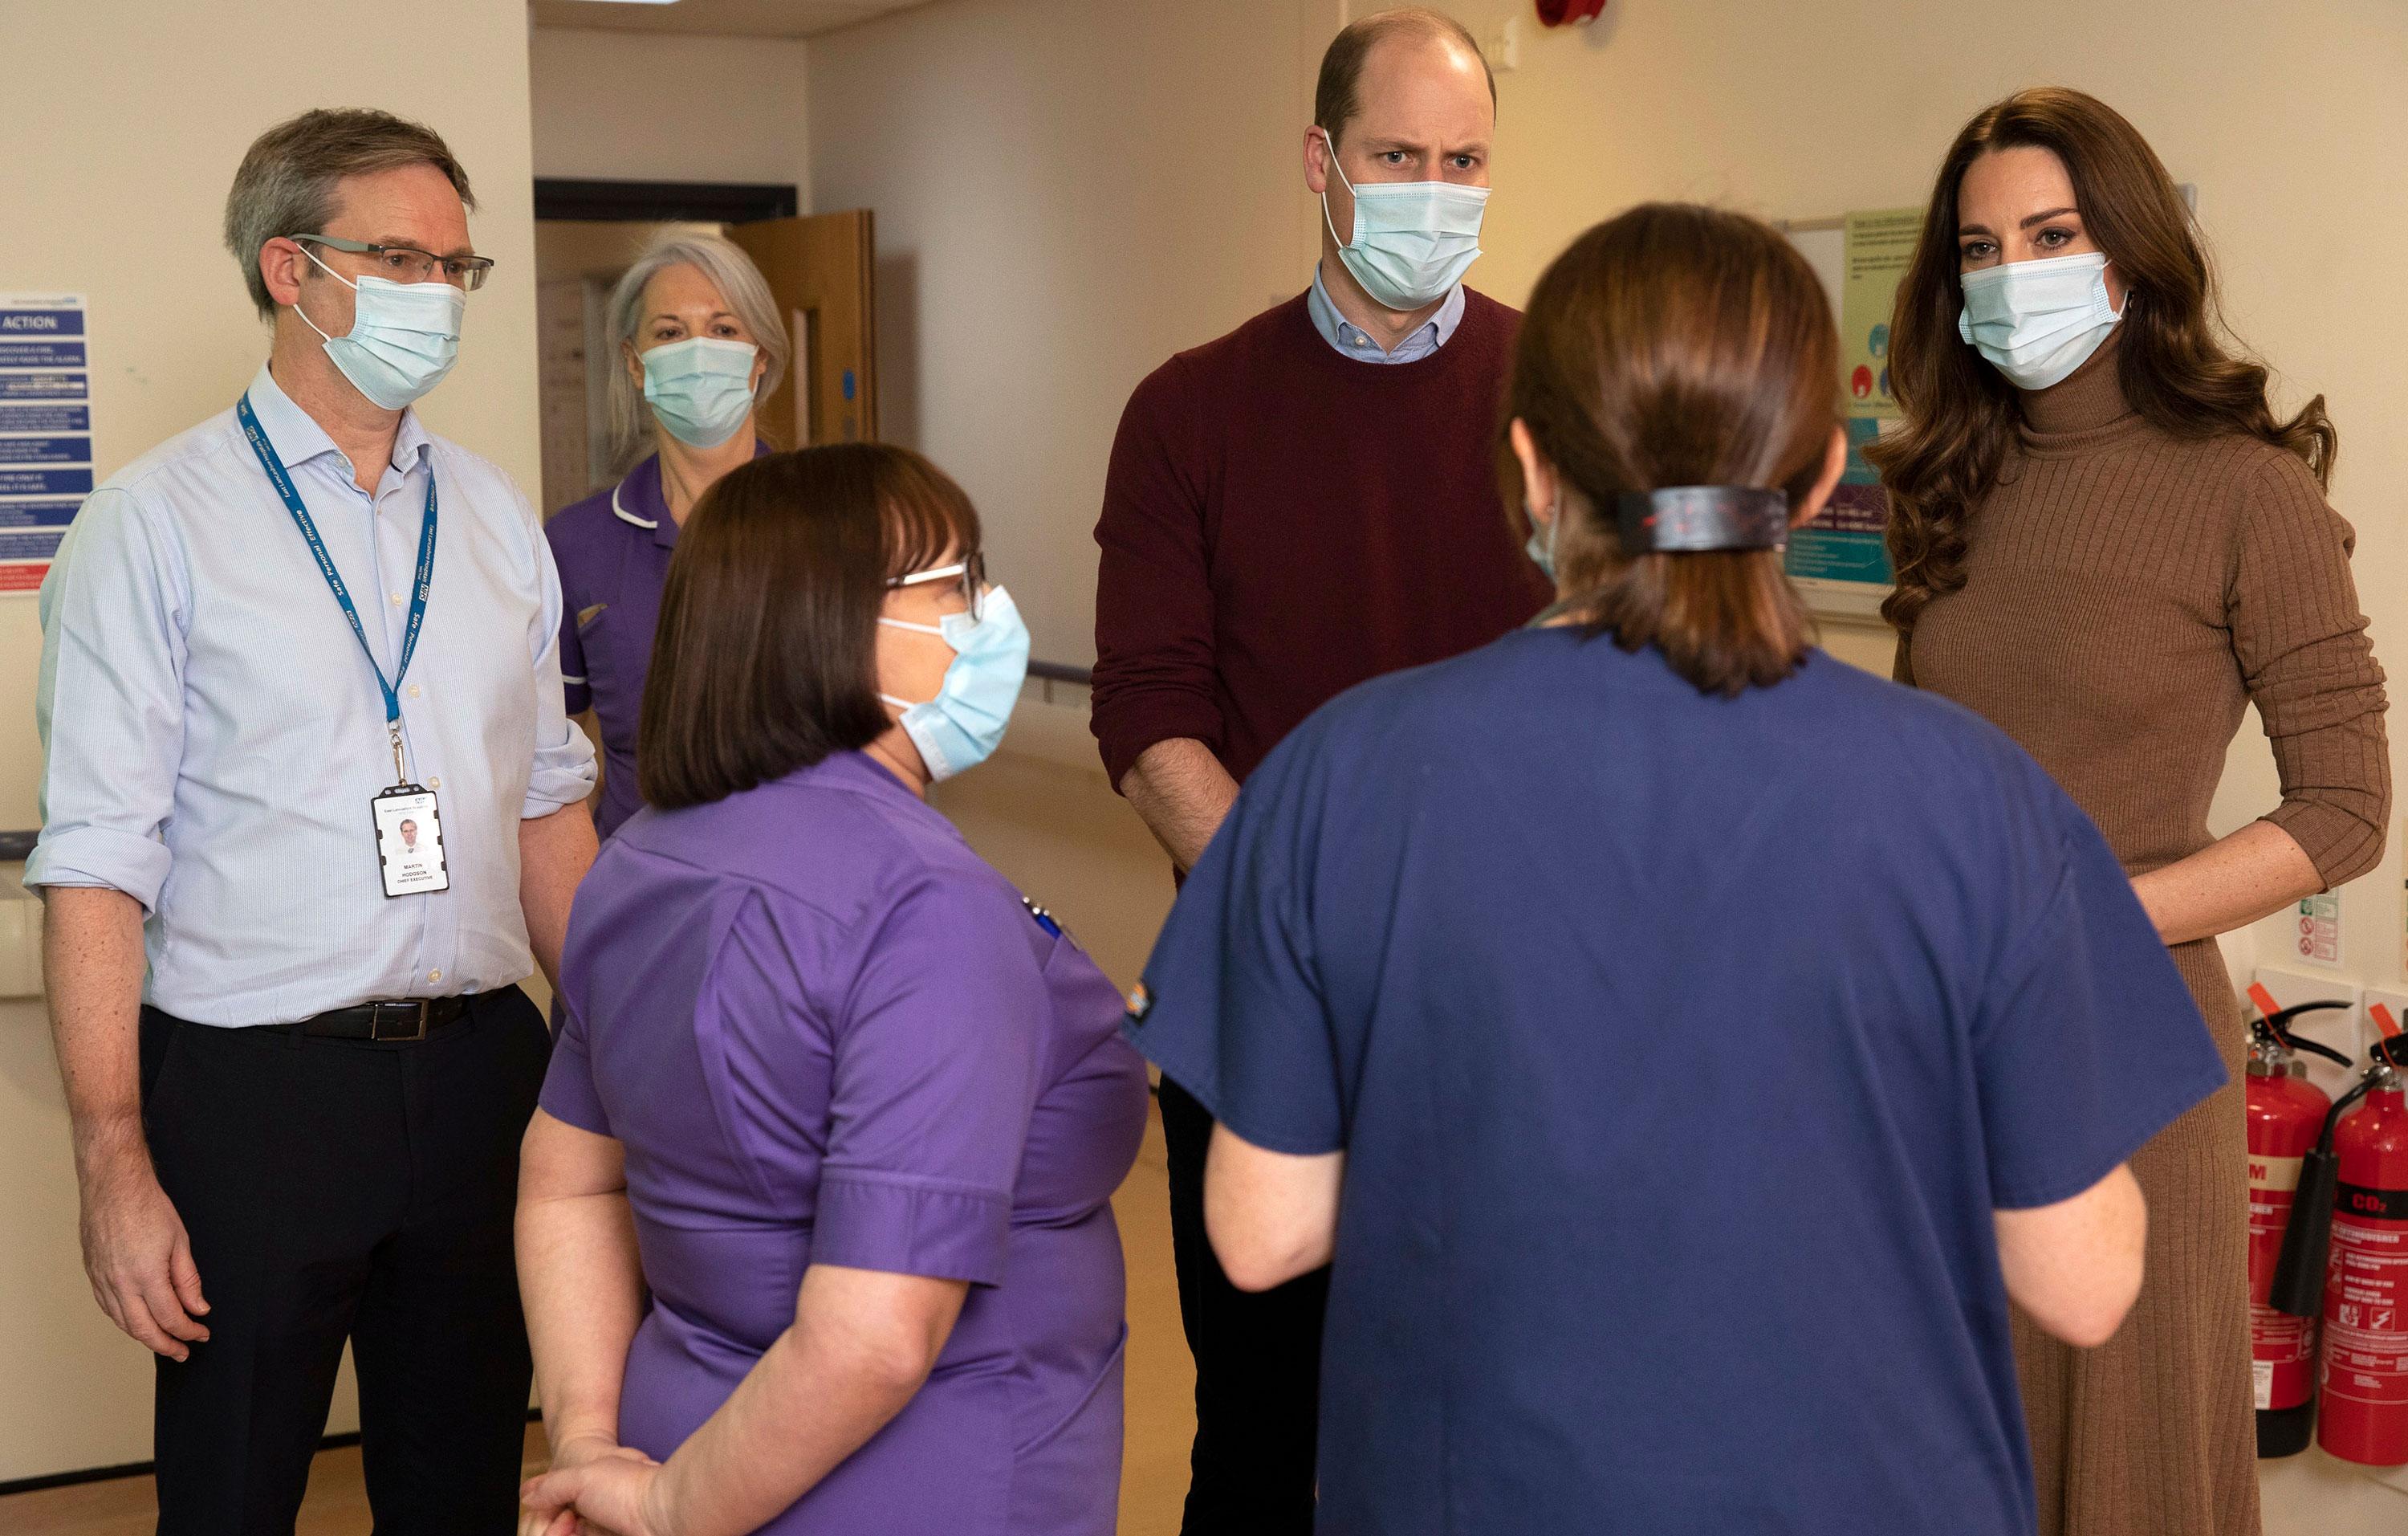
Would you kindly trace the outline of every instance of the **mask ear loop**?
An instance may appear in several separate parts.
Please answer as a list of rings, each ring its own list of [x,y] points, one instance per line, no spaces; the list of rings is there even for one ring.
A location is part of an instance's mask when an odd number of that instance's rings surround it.
[[[346,279],[316,256],[307,242],[295,240],[294,244],[303,251],[304,254],[328,275],[357,293],[357,284]],[[316,325],[302,308],[296,293],[296,298],[292,308],[309,328],[328,343],[336,338]]]
[[[1355,197],[1354,189],[1340,165],[1333,138],[1325,127],[1321,131],[1329,167],[1350,194],[1350,200]],[[1352,242],[1339,237],[1334,226],[1334,220],[1329,209],[1325,178],[1325,187],[1321,196],[1326,226],[1341,251],[1352,249]],[[1359,237],[1360,212],[1357,199],[1354,223],[1358,226],[1355,232]]]

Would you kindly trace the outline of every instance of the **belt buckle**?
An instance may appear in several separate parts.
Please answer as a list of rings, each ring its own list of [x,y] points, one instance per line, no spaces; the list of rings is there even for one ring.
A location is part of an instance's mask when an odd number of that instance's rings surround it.
[[[380,1001],[371,1005],[371,1040],[380,1042],[402,1042],[422,1041],[426,1039],[432,1002],[426,999],[419,999],[414,1002],[389,1003]],[[415,1022],[412,1031],[402,1033],[387,1033],[382,1026],[387,1008],[414,1009]]]

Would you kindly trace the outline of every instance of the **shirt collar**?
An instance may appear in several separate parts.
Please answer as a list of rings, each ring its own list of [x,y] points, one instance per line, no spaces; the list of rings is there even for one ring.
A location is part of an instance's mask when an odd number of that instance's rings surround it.
[[[247,392],[255,416],[288,470],[325,454],[333,454],[350,467],[348,458],[315,419],[290,398],[275,380],[268,366],[263,363]],[[405,409],[391,453],[391,467],[404,475],[414,469],[432,445],[413,409]]]
[[[610,510],[618,520],[652,534],[654,544],[667,548],[675,544],[678,529],[675,520],[669,515],[662,489],[659,457],[656,453],[644,458],[611,490]]]
[[[1429,321],[1398,342],[1394,350],[1382,350],[1376,339],[1342,317],[1327,291],[1318,263],[1307,301],[1308,311],[1316,329],[1338,352],[1362,362],[1413,361],[1445,346],[1456,328],[1467,307],[1462,283],[1455,284]]]
[[[652,533],[654,544],[665,548],[675,546],[679,525],[669,513],[663,490],[659,454],[655,452],[645,457],[612,489],[610,506],[613,516],[626,524]],[[756,437],[753,458],[765,457],[771,452],[768,444]]]

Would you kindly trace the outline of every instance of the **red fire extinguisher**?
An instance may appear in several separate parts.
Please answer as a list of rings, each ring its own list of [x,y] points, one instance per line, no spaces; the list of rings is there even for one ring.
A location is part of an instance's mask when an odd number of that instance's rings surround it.
[[[2245,1088],[2248,1172],[2250,1189],[2248,1269],[2258,1452],[2261,1459],[2296,1455],[2308,1445],[2314,1428],[2317,1320],[2276,1312],[2268,1300],[2303,1159],[2315,1148],[2330,1109],[2330,1098],[2307,1080],[2295,1052],[2306,1049],[2348,1068],[2350,1057],[2311,1040],[2294,1040],[2287,1027],[2300,1013],[2350,1006],[2344,1000],[2317,1001],[2280,1010],[2261,985],[2249,990],[2263,1016],[2253,1023]]]
[[[2408,1036],[2391,1033],[2374,1046],[2364,1077],[2329,1111],[2316,1146],[2302,1160],[2294,1214],[2269,1297],[2273,1307],[2292,1316],[2323,1318],[2318,1443],[2340,1458],[2380,1467],[2408,1464],[2408,1101],[2400,1069],[2408,1066]]]

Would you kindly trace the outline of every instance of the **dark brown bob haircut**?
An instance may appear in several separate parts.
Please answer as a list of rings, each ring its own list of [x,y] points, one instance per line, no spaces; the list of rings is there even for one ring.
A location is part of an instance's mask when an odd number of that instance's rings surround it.
[[[1494,108],[1497,103],[1496,79],[1476,38],[1463,23],[1439,10],[1424,7],[1404,7],[1383,10],[1358,20],[1342,28],[1326,50],[1319,70],[1315,96],[1314,123],[1324,129],[1332,146],[1343,129],[1360,111],[1360,78],[1369,57],[1378,45],[1391,37],[1408,36],[1457,43],[1482,64]]]
[[[894,579],[959,559],[978,577],[982,566],[980,519],[962,488],[926,459],[899,446],[855,443],[767,455],[731,471],[705,493],[690,514],[669,566],[638,725],[637,778],[644,800],[666,810],[715,801],[873,741],[893,724],[877,697],[875,624]]]
[[[1554,551],[1560,581],[1591,635],[1610,634],[1626,652],[1656,646],[1675,671],[1702,691],[1731,696],[1786,678],[1812,641],[1812,624],[1775,550],[1624,553],[1612,515],[1618,495],[1690,484],[1781,489],[1794,504],[1811,493],[1825,467],[1839,412],[1837,334],[1821,284],[1798,251],[1770,226],[1742,215],[1683,203],[1641,205],[1580,237],[1541,277],[1521,323],[1505,414],[1522,420],[1565,485]],[[1526,533],[1526,496],[1518,464],[1507,449],[1500,466],[1509,515]]]
[[[1962,588],[1972,510],[1994,486],[2021,420],[2018,393],[1956,331],[1961,306],[1959,193],[1967,169],[1986,153],[2021,147],[2048,150],[2066,168],[2085,231],[2122,275],[2129,296],[2115,352],[2116,379],[2127,402],[2150,423],[2181,439],[2240,435],[2293,452],[2326,484],[2337,452],[2337,436],[2320,395],[2286,420],[2271,407],[2268,371],[2231,337],[2221,317],[2214,274],[2177,185],[2138,128],[2096,96],[2062,87],[2021,91],[1977,112],[1950,145],[1934,182],[1915,253],[1898,293],[1890,352],[1891,387],[1902,412],[1902,430],[1867,448],[1891,499],[1888,548],[1897,575],[1883,614],[1904,638],[1931,599]]]

